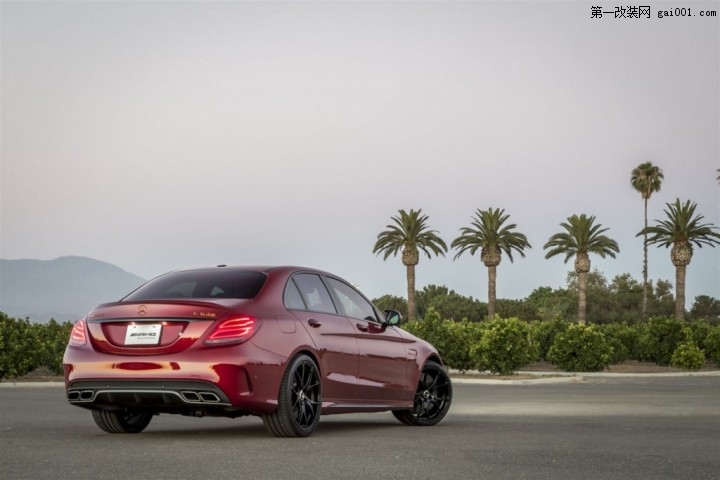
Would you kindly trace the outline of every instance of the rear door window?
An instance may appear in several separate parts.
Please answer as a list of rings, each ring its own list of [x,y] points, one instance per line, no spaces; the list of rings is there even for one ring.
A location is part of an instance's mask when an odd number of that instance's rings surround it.
[[[329,293],[324,284],[317,274],[297,274],[293,276],[292,281],[294,281],[301,297],[308,310],[336,314],[337,311]]]

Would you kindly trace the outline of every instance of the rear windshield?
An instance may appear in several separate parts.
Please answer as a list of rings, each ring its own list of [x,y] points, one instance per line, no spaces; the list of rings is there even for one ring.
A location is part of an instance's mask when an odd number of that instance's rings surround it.
[[[124,298],[123,301],[139,301],[159,299],[180,299],[187,298],[196,299],[203,298],[217,299],[221,298],[240,299],[251,299],[255,297],[265,282],[267,276],[263,273],[246,270],[198,270],[173,272],[151,280]]]

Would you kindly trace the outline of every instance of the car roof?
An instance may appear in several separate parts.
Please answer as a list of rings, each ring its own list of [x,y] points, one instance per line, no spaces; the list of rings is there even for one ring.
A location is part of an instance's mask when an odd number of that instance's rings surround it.
[[[335,276],[335,275],[316,268],[291,265],[277,265],[273,266],[267,265],[227,265],[221,264],[214,266],[203,267],[180,269],[174,270],[166,273],[188,272],[197,271],[217,270],[218,269],[234,271],[253,271],[263,273],[277,272],[280,273],[289,273],[295,271],[310,271]]]

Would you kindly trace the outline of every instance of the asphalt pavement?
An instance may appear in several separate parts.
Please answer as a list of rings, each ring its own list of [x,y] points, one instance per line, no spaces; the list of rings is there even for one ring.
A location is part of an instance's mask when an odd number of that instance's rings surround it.
[[[600,479],[718,479],[720,470],[720,375],[713,371],[689,374],[589,375],[516,380],[455,379],[453,404],[447,417],[439,425],[427,428],[403,426],[389,413],[322,416],[318,430],[308,439],[287,439],[270,437],[259,418],[192,418],[168,415],[155,416],[145,432],[134,435],[110,435],[99,430],[88,411],[68,404],[60,384],[18,384],[0,389],[0,477],[4,480],[39,479],[214,479],[409,479]]]

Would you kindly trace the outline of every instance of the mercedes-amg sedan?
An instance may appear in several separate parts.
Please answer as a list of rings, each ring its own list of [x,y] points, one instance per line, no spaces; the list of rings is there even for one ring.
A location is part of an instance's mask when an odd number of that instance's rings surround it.
[[[322,414],[390,411],[399,420],[407,425],[430,426],[442,421],[452,401],[452,384],[435,347],[399,328],[400,313],[390,310],[382,313],[351,284],[328,272],[296,267],[220,267],[175,271],[151,280],[117,302],[100,305],[75,324],[63,361],[67,399],[71,404],[88,409],[99,428],[110,433],[138,433],[146,428],[154,415],[166,413],[193,416],[261,416],[268,431],[279,437],[304,437],[313,433]]]

